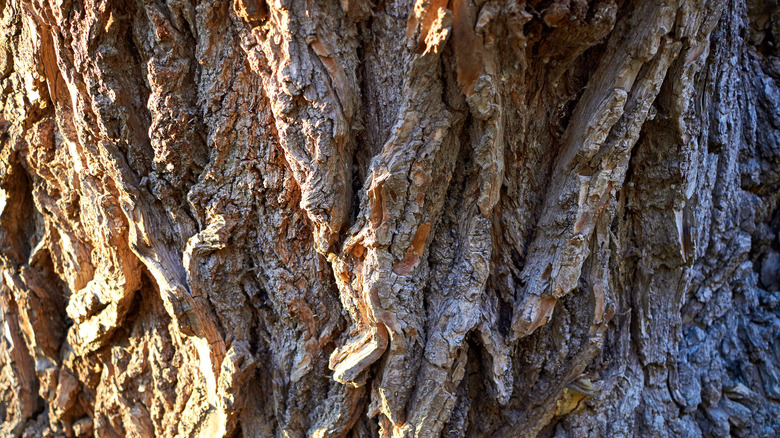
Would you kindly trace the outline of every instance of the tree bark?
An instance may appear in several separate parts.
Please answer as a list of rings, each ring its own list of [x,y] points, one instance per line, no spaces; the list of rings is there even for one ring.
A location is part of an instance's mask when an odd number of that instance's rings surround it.
[[[779,436],[780,430],[780,11],[777,0],[232,0],[66,0],[0,0],[0,436],[400,437]]]

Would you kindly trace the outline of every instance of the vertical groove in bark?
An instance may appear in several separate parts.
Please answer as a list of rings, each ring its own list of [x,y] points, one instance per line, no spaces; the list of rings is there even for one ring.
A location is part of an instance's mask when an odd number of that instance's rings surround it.
[[[355,436],[431,437],[524,436],[773,436],[780,433],[780,373],[778,356],[780,268],[780,10],[775,0],[554,0],[387,0],[79,1],[67,2],[0,0],[0,433],[4,436]]]

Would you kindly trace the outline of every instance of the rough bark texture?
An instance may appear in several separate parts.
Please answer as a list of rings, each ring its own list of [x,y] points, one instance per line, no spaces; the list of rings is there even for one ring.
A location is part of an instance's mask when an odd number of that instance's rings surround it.
[[[780,10],[777,0],[181,0],[0,0],[0,436],[400,437],[779,436],[780,426]]]

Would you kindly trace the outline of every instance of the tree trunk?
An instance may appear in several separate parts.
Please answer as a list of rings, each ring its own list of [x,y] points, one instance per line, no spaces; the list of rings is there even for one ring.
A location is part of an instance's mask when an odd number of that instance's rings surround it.
[[[775,0],[222,0],[0,0],[0,436],[394,437],[779,436],[780,423],[780,8]]]

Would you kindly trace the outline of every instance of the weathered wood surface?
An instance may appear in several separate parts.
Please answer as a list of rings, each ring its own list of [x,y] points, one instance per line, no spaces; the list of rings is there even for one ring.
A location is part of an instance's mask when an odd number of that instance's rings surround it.
[[[0,1],[0,436],[408,437],[780,436],[780,6],[776,0],[278,0]]]

